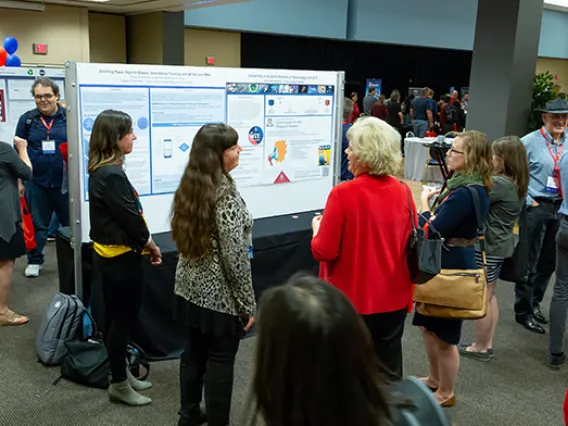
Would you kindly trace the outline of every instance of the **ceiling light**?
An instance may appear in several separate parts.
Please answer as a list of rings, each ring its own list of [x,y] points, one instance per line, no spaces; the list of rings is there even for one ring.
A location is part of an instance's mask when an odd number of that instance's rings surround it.
[[[21,1],[8,0],[0,1],[0,9],[10,9],[23,10],[41,12],[45,11],[45,3],[40,3]]]

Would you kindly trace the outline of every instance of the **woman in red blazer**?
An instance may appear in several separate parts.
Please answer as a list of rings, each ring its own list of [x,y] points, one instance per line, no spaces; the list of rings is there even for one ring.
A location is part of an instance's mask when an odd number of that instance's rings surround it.
[[[398,381],[402,376],[402,349],[401,340],[412,288],[407,262],[407,244],[411,229],[410,218],[416,216],[416,210],[409,188],[393,176],[401,166],[400,133],[385,122],[373,117],[368,117],[355,123],[347,134],[349,146],[346,150],[349,162],[349,169],[356,177],[352,180],[335,186],[329,195],[323,216],[316,216],[312,223],[314,234],[311,247],[315,259],[320,262],[320,277],[340,290],[348,297],[364,320],[371,334],[377,355],[388,378]]]

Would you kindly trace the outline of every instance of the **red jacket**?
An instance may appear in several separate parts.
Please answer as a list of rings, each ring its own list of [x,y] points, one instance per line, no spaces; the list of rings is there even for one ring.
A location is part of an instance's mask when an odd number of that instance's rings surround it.
[[[354,102],[353,107],[353,111],[349,120],[349,122],[354,123],[359,118],[360,114],[360,110],[359,108],[358,103]]]
[[[411,286],[410,275],[406,261],[406,251],[410,230],[410,214],[406,188],[394,177],[380,177],[363,174],[350,181],[342,183],[333,188],[328,198],[318,234],[312,240],[312,252],[315,259],[320,262],[320,278],[340,289],[350,300],[360,314],[370,314],[396,311],[408,306],[411,299]],[[412,215],[416,216],[416,209],[411,196]]]

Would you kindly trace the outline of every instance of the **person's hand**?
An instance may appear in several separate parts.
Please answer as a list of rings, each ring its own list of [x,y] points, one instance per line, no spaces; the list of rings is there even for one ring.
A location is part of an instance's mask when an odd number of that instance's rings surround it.
[[[433,196],[440,194],[440,190],[434,190],[428,187],[424,187],[423,191],[421,195],[421,199],[425,201],[429,202]]]
[[[255,322],[255,318],[254,316],[250,316],[248,319],[247,323],[244,327],[244,331],[247,332],[251,329]]]
[[[20,152],[23,150],[27,150],[28,143],[27,140],[16,136],[14,138],[14,145],[18,152]]]
[[[152,241],[148,246],[147,249],[149,250],[150,254],[150,261],[151,265],[156,266],[161,265],[162,263],[162,255],[160,250],[158,246]]]
[[[317,215],[313,218],[312,223],[312,228],[314,235],[314,236],[318,233],[321,222],[323,216],[321,215]]]
[[[21,179],[18,179],[18,184],[19,194],[20,198],[23,198],[25,195],[25,187]]]
[[[540,204],[536,201],[534,201],[531,203],[531,207],[538,207]]]

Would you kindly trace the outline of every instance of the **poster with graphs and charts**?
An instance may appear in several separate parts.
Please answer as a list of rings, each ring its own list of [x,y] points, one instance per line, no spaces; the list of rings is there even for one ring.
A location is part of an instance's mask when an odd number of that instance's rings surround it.
[[[337,95],[343,82],[343,73],[324,72],[219,68],[68,63],[68,88],[72,93],[70,101],[71,113],[70,149],[76,149],[78,158],[83,158],[77,165],[76,191],[84,205],[81,211],[84,241],[88,241],[88,183],[87,162],[90,137],[96,116],[106,109],[120,110],[129,113],[136,138],[133,152],[126,157],[124,169],[139,194],[152,232],[168,232],[172,200],[190,156],[194,137],[204,124],[224,122],[236,129],[242,149],[238,167],[230,172],[254,217],[258,218],[323,209],[329,192],[336,182],[337,137],[340,125]]]

